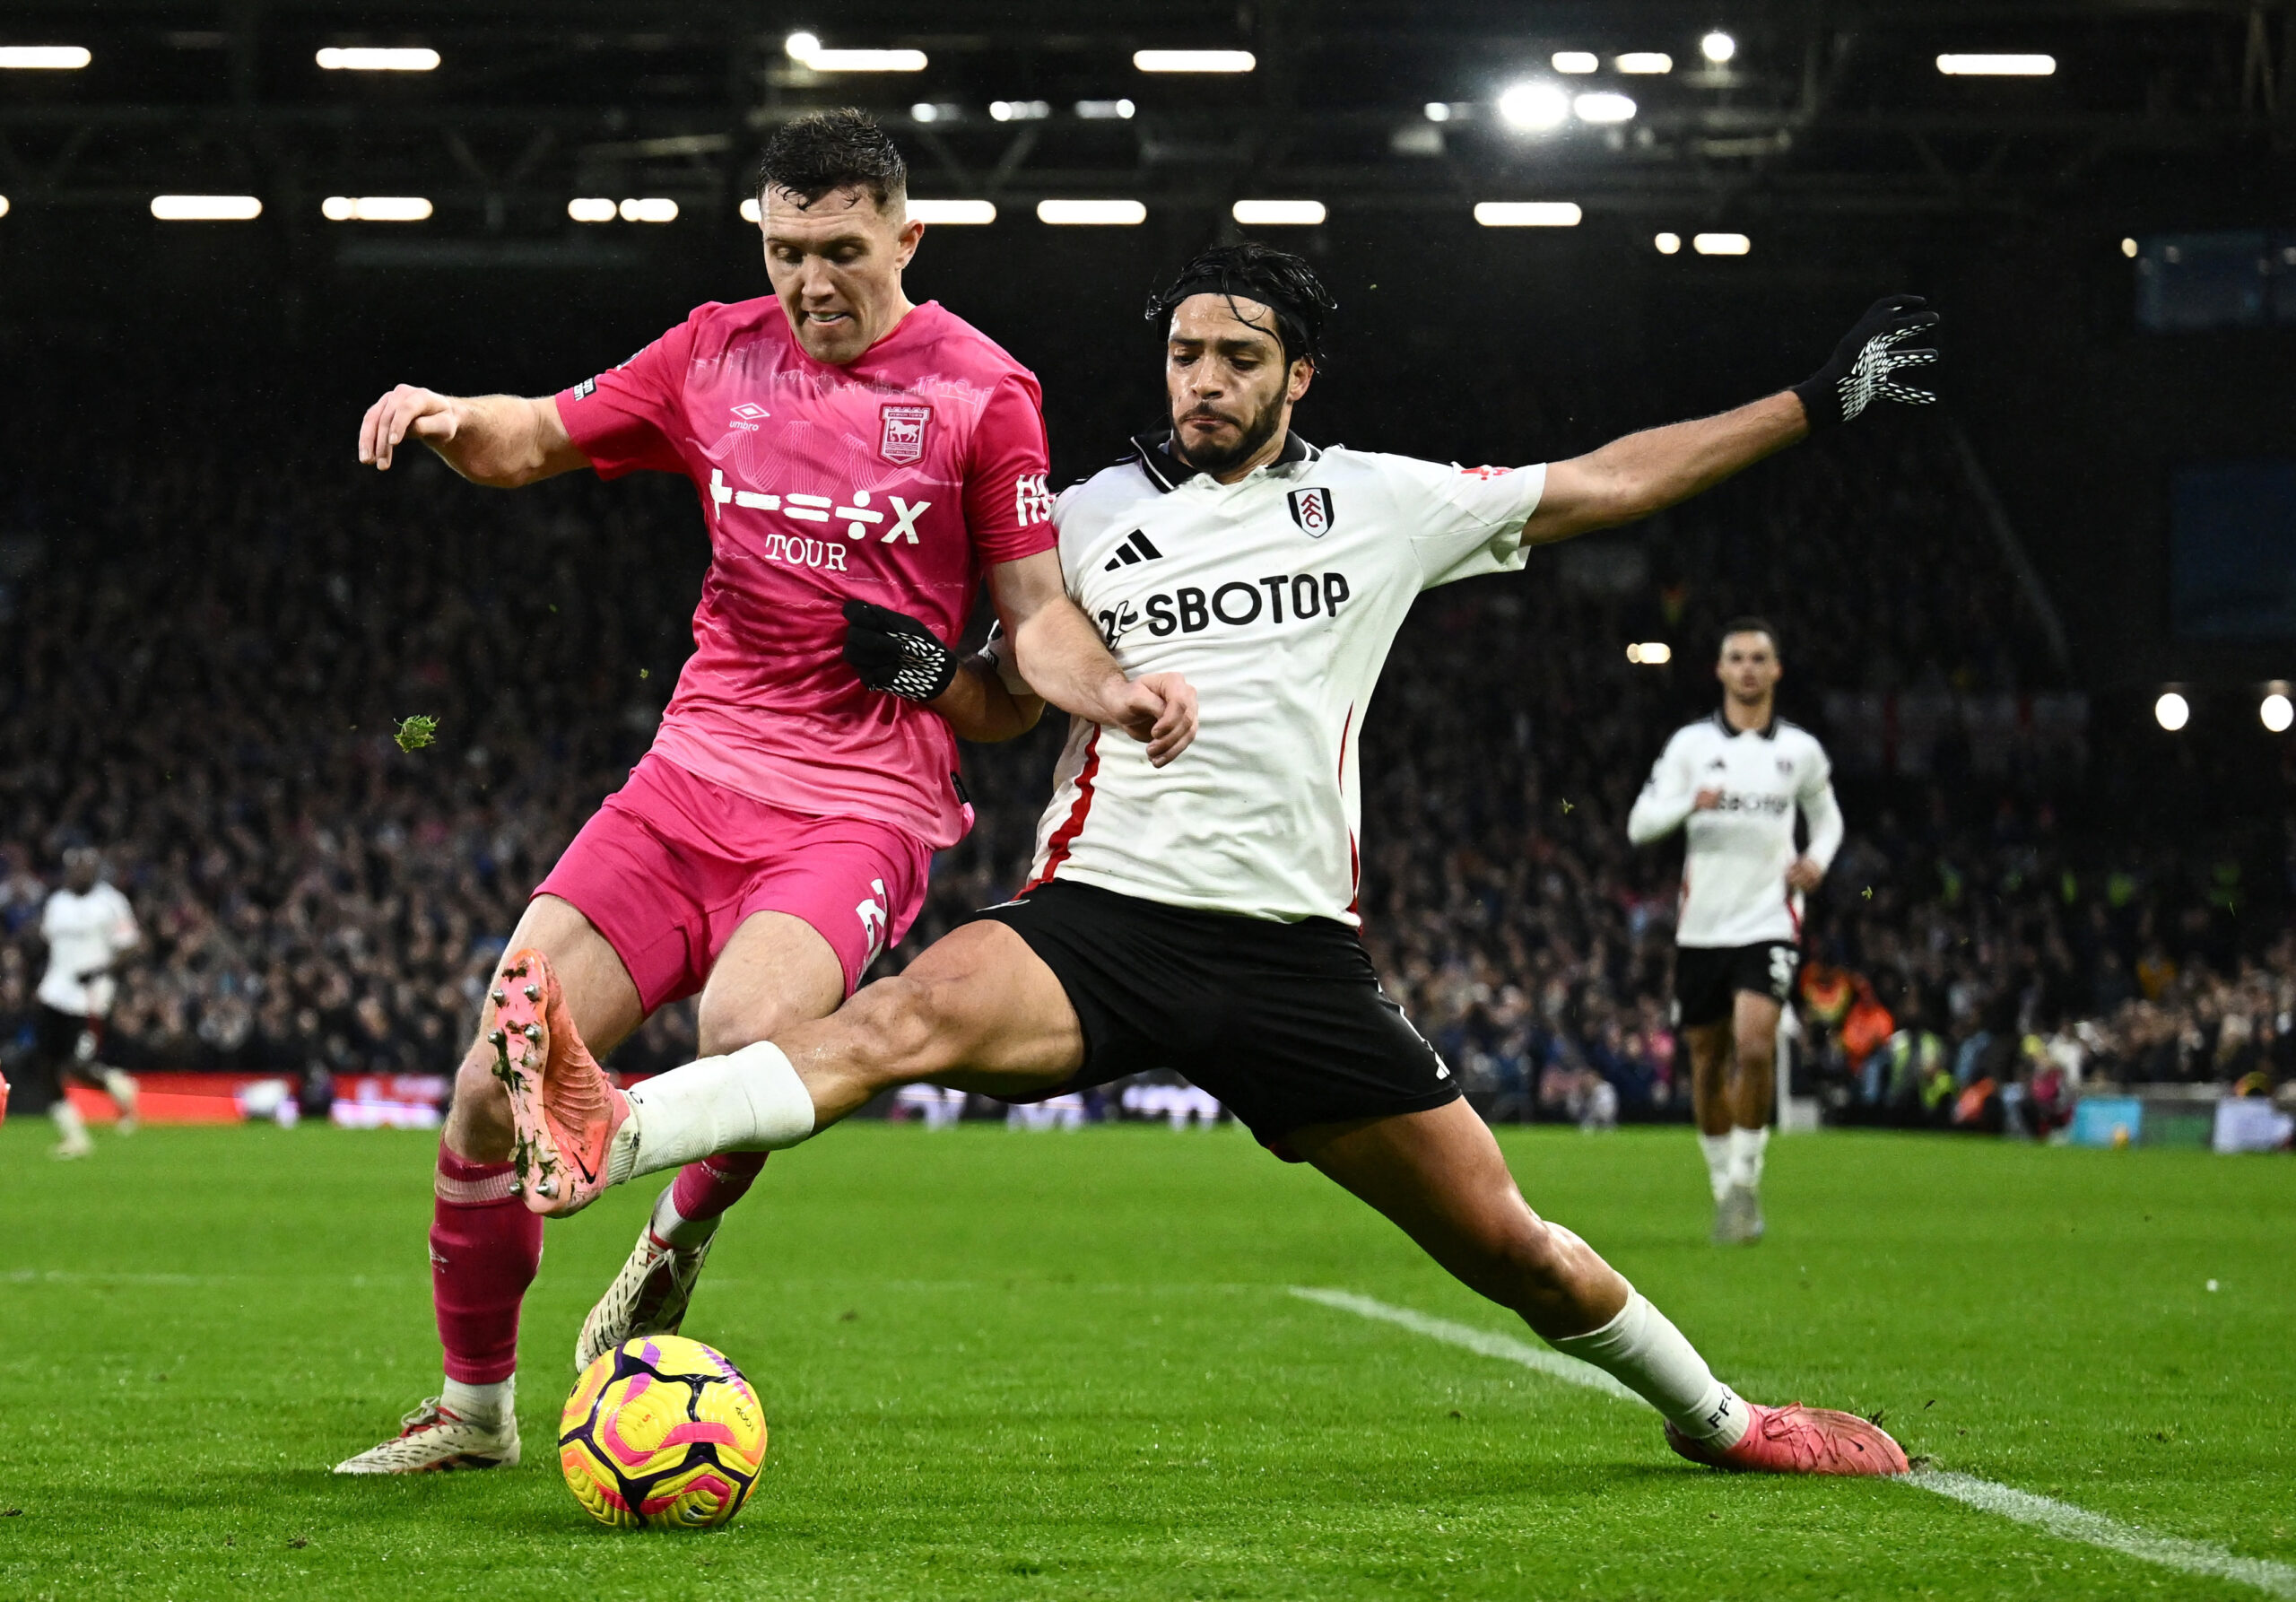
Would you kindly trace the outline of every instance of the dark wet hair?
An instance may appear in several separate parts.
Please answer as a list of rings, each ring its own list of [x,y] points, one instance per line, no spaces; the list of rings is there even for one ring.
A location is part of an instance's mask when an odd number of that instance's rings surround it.
[[[1758,632],[1769,637],[1774,653],[1782,659],[1782,648],[1777,630],[1768,620],[1756,615],[1743,615],[1733,619],[1724,624],[1718,638],[1718,657],[1727,639],[1736,634]]]
[[[1144,315],[1152,323],[1165,318],[1176,306],[1192,295],[1209,292],[1253,300],[1273,309],[1276,335],[1287,362],[1304,359],[1313,364],[1322,363],[1324,323],[1337,306],[1318,275],[1302,257],[1254,242],[1210,248],[1191,259],[1166,288],[1150,296]]]
[[[766,144],[759,161],[754,188],[761,198],[770,188],[781,188],[800,196],[808,205],[836,190],[850,187],[866,192],[880,208],[906,196],[907,167],[900,149],[872,117],[858,109],[847,108],[808,113],[783,125]]]

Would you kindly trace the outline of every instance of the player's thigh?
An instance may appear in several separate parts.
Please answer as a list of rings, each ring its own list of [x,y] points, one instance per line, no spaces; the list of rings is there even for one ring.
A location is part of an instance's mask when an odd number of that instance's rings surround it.
[[[494,1050],[485,1039],[495,1024],[491,992],[501,983],[501,970],[514,953],[526,949],[541,950],[557,973],[577,1031],[595,1056],[602,1059],[642,1022],[643,1012],[637,988],[614,948],[570,901],[544,893],[530,900],[499,960],[474,1037],[457,1072],[448,1133],[449,1147],[466,1157],[491,1154],[509,1127],[507,1097],[493,1076]]]
[[[1735,993],[1733,1015],[1728,1027],[1737,1058],[1743,1061],[1760,1061],[1771,1055],[1782,1014],[1781,1003],[1768,994],[1741,988]]]
[[[760,1040],[775,1039],[794,1024],[827,1016],[846,997],[844,964],[828,939],[807,920],[786,912],[759,910],[742,921],[718,956],[698,1001],[700,1047],[703,1056],[718,1055]]]
[[[1545,1229],[1525,1200],[1491,1131],[1463,1098],[1428,1110],[1300,1128],[1287,1135],[1286,1143],[1301,1157],[1396,1224],[1443,1267],[1474,1287],[1492,1294],[1493,1278],[1545,1268],[1551,1249]]]

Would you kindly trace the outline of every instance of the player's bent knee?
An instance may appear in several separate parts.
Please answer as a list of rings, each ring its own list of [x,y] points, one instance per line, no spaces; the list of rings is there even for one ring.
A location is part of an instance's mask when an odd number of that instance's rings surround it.
[[[961,1065],[965,1051],[962,1007],[954,983],[896,976],[863,988],[839,1016],[859,1034],[859,1056],[869,1065],[874,1075],[888,1084],[926,1079]]]

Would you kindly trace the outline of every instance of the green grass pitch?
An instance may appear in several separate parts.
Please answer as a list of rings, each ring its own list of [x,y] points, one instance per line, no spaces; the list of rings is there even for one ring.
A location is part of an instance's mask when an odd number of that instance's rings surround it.
[[[18,1120],[0,1135],[0,1598],[648,1598],[2189,1597],[2266,1594],[2076,1544],[1899,1484],[1725,1477],[1674,1459],[1648,1413],[1509,1364],[1286,1294],[1287,1285],[1335,1286],[1492,1331],[1524,1334],[1315,1173],[1274,1162],[1239,1133],[1115,1127],[1060,1135],[857,1125],[778,1158],[727,1227],[689,1323],[757,1381],[774,1433],[761,1490],[731,1529],[702,1537],[620,1536],[589,1525],[561,1484],[552,1448],[578,1318],[629,1247],[652,1182],[554,1226],[526,1320],[520,1469],[405,1481],[342,1481],[325,1472],[437,1387],[425,1256],[430,1138],[316,1129],[153,1129],[76,1165],[45,1160],[46,1127]],[[1768,1244],[1726,1254],[1707,1246],[1703,1171],[1688,1134],[1517,1132],[1502,1137],[1527,1196],[1604,1249],[1751,1396],[1882,1410],[1911,1453],[2142,1528],[2282,1563],[2296,1561],[2296,1451],[2291,1450],[2296,1162],[2159,1151],[2113,1154],[1935,1139],[1825,1136],[1773,1145]]]

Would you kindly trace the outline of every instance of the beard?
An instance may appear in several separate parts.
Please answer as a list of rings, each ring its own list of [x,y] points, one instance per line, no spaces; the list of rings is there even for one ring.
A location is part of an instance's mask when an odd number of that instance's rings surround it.
[[[1224,448],[1185,446],[1180,423],[1185,414],[1174,414],[1170,448],[1173,455],[1189,467],[1215,476],[1232,470],[1254,456],[1274,437],[1282,417],[1283,393],[1281,389],[1243,422],[1236,444]]]

